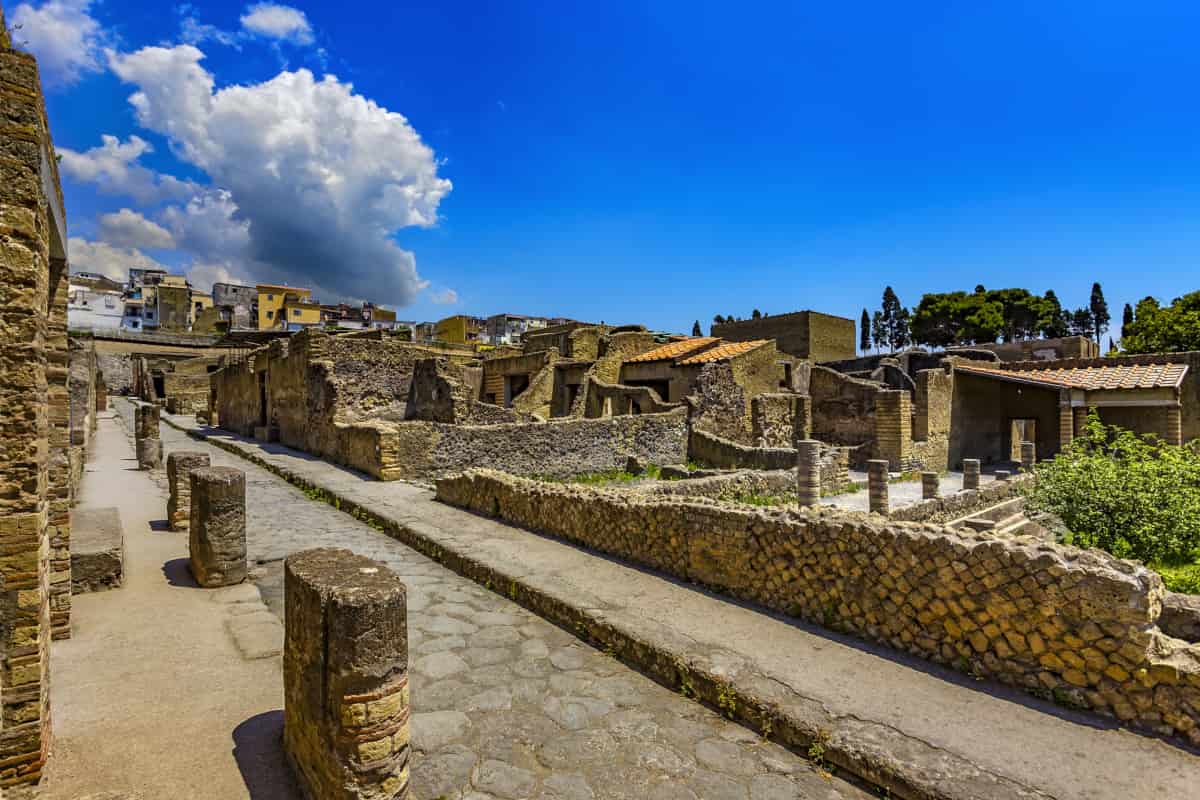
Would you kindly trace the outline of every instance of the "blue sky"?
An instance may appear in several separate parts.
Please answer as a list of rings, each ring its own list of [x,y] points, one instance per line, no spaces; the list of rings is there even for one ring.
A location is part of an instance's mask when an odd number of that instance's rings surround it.
[[[146,257],[193,273],[199,283],[217,276],[314,284],[324,296],[371,297],[410,319],[510,311],[687,330],[695,318],[812,308],[856,318],[890,283],[909,306],[925,291],[1011,286],[1056,290],[1066,305],[1084,305],[1093,281],[1101,281],[1117,320],[1121,305],[1151,293],[1165,300],[1200,287],[1200,110],[1194,98],[1200,60],[1196,4],[1098,2],[863,4],[663,2],[613,3],[298,2],[255,9],[244,2],[142,3],[125,0],[9,0],[8,16],[32,21],[19,31],[50,71],[48,105],[57,146],[78,155],[64,171],[74,259],[105,265]],[[180,179],[130,196],[128,175],[98,185],[94,172],[104,134],[150,145],[130,165]],[[246,93],[221,97],[206,116],[171,110],[198,75],[211,77],[211,97],[240,84]],[[82,24],[85,64],[63,59],[62,42]],[[150,97],[139,115],[127,98],[137,90]],[[190,39],[201,55],[173,49]]]

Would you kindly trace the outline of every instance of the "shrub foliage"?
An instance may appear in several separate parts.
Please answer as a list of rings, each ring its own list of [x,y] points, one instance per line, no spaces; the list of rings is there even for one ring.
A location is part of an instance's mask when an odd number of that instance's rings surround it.
[[[1086,432],[1053,460],[1036,466],[1036,478],[1026,498],[1029,509],[1055,513],[1072,533],[1071,544],[1099,548],[1120,557],[1137,559],[1150,564],[1177,565],[1195,561],[1200,552],[1200,449],[1195,442],[1185,447],[1168,445],[1151,436],[1139,436],[1127,430],[1103,425],[1093,412],[1088,421]]]

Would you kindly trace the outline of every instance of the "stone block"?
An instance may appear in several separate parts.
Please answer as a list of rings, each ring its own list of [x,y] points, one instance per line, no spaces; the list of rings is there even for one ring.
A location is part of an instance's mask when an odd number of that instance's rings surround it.
[[[937,472],[929,471],[925,471],[921,473],[922,489],[922,495],[923,499],[933,499],[938,497],[940,493],[939,476]]]
[[[159,422],[159,406],[148,403],[139,403],[135,409],[135,439],[139,441],[145,439],[160,439]]]
[[[409,796],[409,708],[406,587],[386,566],[345,550],[322,548],[291,555],[285,564],[284,749],[306,797],[332,800],[406,800]]]
[[[890,507],[889,496],[889,462],[885,459],[874,459],[867,462],[868,474],[869,509],[873,513],[887,515]]]
[[[172,531],[187,531],[191,504],[190,473],[195,469],[210,466],[210,460],[207,454],[194,451],[174,451],[167,456],[167,473],[169,494],[167,507],[168,523]]]
[[[968,490],[979,489],[981,464],[979,459],[963,459],[963,489]]]
[[[145,438],[136,440],[138,467],[142,470],[158,469],[162,463],[163,448],[161,440],[156,438]]]
[[[192,470],[190,474],[191,505],[189,515],[189,563],[192,574],[200,585],[209,588],[241,583],[247,575],[246,553],[245,474],[240,470],[229,467],[203,467]]]
[[[77,508],[72,513],[73,530],[70,549],[71,587],[74,593],[94,592],[118,588],[122,585],[124,552],[123,533],[119,513],[116,508]]]

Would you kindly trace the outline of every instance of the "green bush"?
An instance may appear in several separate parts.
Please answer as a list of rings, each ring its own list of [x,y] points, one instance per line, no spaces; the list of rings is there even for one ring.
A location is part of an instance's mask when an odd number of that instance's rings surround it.
[[[1050,512],[1060,517],[1072,535],[1070,542],[1078,546],[1100,548],[1119,557],[1137,559],[1149,564],[1180,565],[1195,562],[1200,551],[1200,449],[1194,444],[1184,447],[1167,445],[1154,437],[1137,435],[1127,430],[1103,425],[1093,411],[1084,434],[1055,458],[1035,467],[1036,478],[1026,495],[1029,510]]]

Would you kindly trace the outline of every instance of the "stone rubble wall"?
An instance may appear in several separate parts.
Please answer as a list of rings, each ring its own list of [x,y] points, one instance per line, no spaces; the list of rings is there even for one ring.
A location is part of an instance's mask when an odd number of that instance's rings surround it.
[[[995,481],[981,485],[979,489],[968,489],[913,503],[889,512],[889,519],[901,521],[943,523],[962,517],[1020,495],[1023,489],[1031,483],[1033,477],[1021,475],[1006,481]]]
[[[689,458],[710,467],[720,469],[744,469],[764,471],[794,470],[797,462],[797,450],[793,448],[750,447],[733,442],[700,430],[692,429],[689,439]],[[821,444],[821,487],[823,494],[839,491],[849,483],[849,449]]]
[[[676,480],[658,480],[639,485],[631,490],[648,495],[683,497],[702,497],[717,499],[731,495],[751,494],[779,496],[796,493],[796,475],[794,470],[757,470],[743,469],[726,473],[702,477]]]
[[[1157,626],[1165,594],[1160,576],[1142,566],[1100,553],[1022,539],[1005,540],[928,525],[882,520],[859,514],[735,508],[703,499],[650,498],[606,490],[529,480],[489,470],[473,470],[437,481],[438,500],[596,549],[766,607],[1068,703],[1117,717],[1121,721],[1200,744],[1200,646],[1167,636]]]

